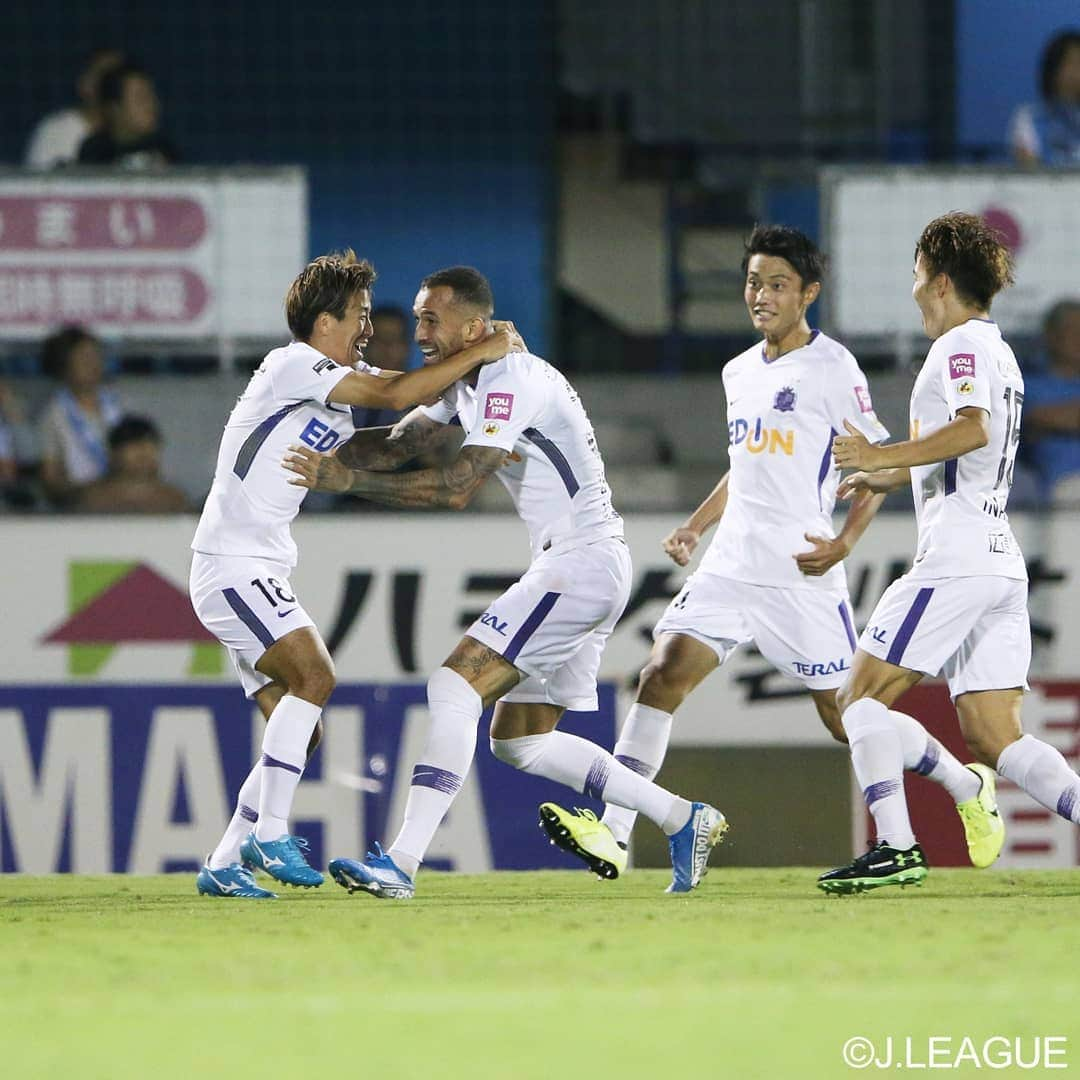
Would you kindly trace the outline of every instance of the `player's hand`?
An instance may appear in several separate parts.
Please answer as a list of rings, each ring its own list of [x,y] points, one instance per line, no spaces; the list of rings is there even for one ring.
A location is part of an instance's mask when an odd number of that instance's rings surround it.
[[[679,566],[687,566],[701,538],[700,533],[692,529],[684,527],[679,527],[672,531],[662,542],[663,551]]]
[[[352,483],[351,471],[333,455],[318,453],[304,446],[289,445],[288,449],[289,453],[282,462],[285,469],[297,474],[287,482],[293,485],[305,487],[309,489],[337,493],[343,493],[350,490]]]
[[[891,491],[895,485],[891,484],[888,480],[888,474],[884,472],[871,473],[859,471],[842,478],[838,486],[837,497],[848,501],[860,493],[885,493]]]
[[[851,468],[871,472],[885,467],[878,447],[870,443],[861,432],[845,419],[844,425],[849,435],[839,435],[834,438],[832,446],[832,453],[836,468],[841,469]]]
[[[807,533],[803,536],[813,546],[811,551],[798,553],[793,556],[801,573],[807,576],[822,576],[849,554],[848,545],[839,539],[817,536]]]
[[[479,359],[481,363],[492,363],[501,359],[510,353],[525,351],[525,344],[511,322],[495,320],[493,324],[494,328],[493,332],[476,345],[479,350]]]

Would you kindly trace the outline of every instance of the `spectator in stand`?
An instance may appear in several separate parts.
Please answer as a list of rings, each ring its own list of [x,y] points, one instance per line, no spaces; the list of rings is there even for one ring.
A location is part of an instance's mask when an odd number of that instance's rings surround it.
[[[180,159],[173,142],[160,130],[160,103],[151,76],[143,69],[130,63],[109,70],[101,80],[100,92],[104,121],[101,130],[88,136],[80,146],[78,160],[81,165],[115,165],[133,169],[143,169],[174,164]]]
[[[36,126],[29,139],[25,156],[25,166],[38,169],[49,169],[72,163],[77,159],[82,142],[101,127],[103,119],[100,97],[100,83],[106,72],[121,65],[124,61],[123,53],[113,48],[97,48],[88,54],[75,84],[78,104],[45,116]]]
[[[1028,441],[1030,456],[1038,471],[1044,496],[1055,506],[1080,507],[1080,298],[1059,301],[1049,309],[1044,322],[1044,337],[1049,365],[1047,370],[1025,375],[1025,394],[1023,414],[1024,438]]]
[[[101,343],[89,332],[79,326],[68,326],[48,338],[43,348],[42,363],[45,373],[61,380],[63,385],[48,402],[40,424],[41,478],[46,494],[55,506],[62,508],[75,501],[81,488],[104,477],[109,465],[107,433],[123,416],[118,396],[104,385],[104,359]]]
[[[75,507],[78,511],[92,513],[137,513],[154,514],[179,513],[191,509],[187,499],[182,491],[162,479],[160,473],[162,440],[159,430],[151,420],[143,417],[126,415],[108,433],[110,462],[107,476],[82,489]]]
[[[1050,40],[1044,50],[1040,70],[1041,101],[1020,106],[1014,113],[1010,126],[1009,139],[1013,157],[1020,164],[1069,165],[1080,166],[1080,30],[1071,29],[1060,33]]]

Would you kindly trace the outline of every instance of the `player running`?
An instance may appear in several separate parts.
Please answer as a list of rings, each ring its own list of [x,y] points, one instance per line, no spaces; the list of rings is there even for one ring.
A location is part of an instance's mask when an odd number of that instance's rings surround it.
[[[977,821],[975,845],[967,832],[974,865],[988,865],[999,853],[1004,835],[994,796],[994,770],[1020,786],[1045,807],[1074,822],[1080,822],[1080,779],[1056,748],[1021,732],[1021,705],[1031,653],[1025,562],[1005,514],[1019,438],[1024,385],[1014,354],[989,316],[992,298],[1012,282],[1011,256],[999,237],[975,215],[954,212],[930,221],[917,243],[913,294],[932,344],[911,393],[911,440],[888,446],[873,446],[854,429],[834,440],[836,466],[861,470],[843,479],[841,493],[887,492],[911,481],[918,525],[918,546],[912,569],[884,592],[861,638],[848,679],[839,695],[855,773],[876,826],[877,842],[850,864],[821,875],[818,886],[830,893],[849,893],[889,885],[921,884],[927,873],[926,859],[912,832],[902,779],[903,768],[949,772],[941,780]],[[941,671],[945,675],[965,740],[979,763],[958,769],[917,721],[890,707],[910,686]]]
[[[565,709],[597,710],[596,681],[602,650],[628,600],[632,567],[620,517],[614,509],[592,427],[577,395],[562,374],[539,357],[520,350],[456,383],[437,404],[413,411],[398,424],[379,450],[365,451],[361,440],[328,457],[298,445],[286,465],[300,475],[291,482],[322,490],[353,492],[392,506],[463,508],[493,472],[504,482],[529,532],[533,559],[526,574],[486,610],[427,684],[431,723],[426,747],[414,769],[402,827],[386,854],[379,846],[363,860],[336,859],[329,870],[341,885],[385,898],[410,898],[415,892],[415,876],[433,837],[471,766],[482,709],[497,701],[491,728],[491,752],[507,764],[647,815],[668,835],[674,872],[668,892],[688,892],[701,881],[710,851],[727,826],[718,810],[674,796],[628,768],[595,743],[555,729]],[[429,364],[484,338],[490,331],[494,302],[488,281],[473,268],[455,267],[425,277],[415,301],[416,341]],[[467,435],[462,450],[448,466],[412,472],[352,471],[350,465],[385,471],[410,460],[431,436],[457,417]]]
[[[221,441],[214,480],[193,540],[189,596],[200,621],[226,646],[247,697],[255,700],[267,721],[261,756],[242,785],[233,816],[222,839],[197,876],[198,892],[211,896],[266,899],[276,894],[257,886],[246,865],[263,870],[282,883],[306,887],[322,885],[323,876],[308,865],[303,853],[307,842],[289,835],[287,820],[304,765],[320,739],[320,714],[335,684],[334,665],[315,626],[293,592],[289,578],[298,556],[289,528],[306,493],[287,483],[279,466],[287,444],[299,442],[322,456],[355,431],[352,408],[401,408],[428,399],[477,366],[502,356],[517,343],[509,323],[437,366],[392,376],[361,362],[371,334],[371,288],[376,276],[373,266],[350,251],[316,258],[294,281],[284,303],[294,342],[267,354],[232,411]]]

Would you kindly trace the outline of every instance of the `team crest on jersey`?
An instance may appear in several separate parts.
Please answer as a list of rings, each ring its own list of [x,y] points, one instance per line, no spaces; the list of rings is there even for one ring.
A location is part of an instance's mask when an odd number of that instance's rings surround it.
[[[976,375],[974,354],[952,354],[948,360],[950,376],[952,380],[972,378]]]
[[[793,411],[796,401],[796,393],[793,387],[787,386],[777,392],[774,399],[774,408],[779,411],[784,412],[788,412]]]
[[[957,391],[959,394],[966,395],[973,393],[975,388],[973,382],[969,379],[965,379],[957,385]]]
[[[493,437],[497,435],[501,429],[499,424],[492,422],[486,422],[482,428],[484,436]]]
[[[484,419],[489,420],[510,420],[512,411],[514,395],[509,393],[488,393],[485,400]]]

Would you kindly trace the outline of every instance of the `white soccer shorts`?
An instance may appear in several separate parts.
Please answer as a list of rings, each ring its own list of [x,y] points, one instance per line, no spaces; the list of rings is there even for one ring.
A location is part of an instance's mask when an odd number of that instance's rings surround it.
[[[254,669],[267,648],[292,631],[315,623],[296,599],[289,581],[290,568],[282,563],[248,557],[208,555],[196,552],[193,556],[189,584],[192,606],[202,623],[226,648],[248,699],[273,680]]]
[[[860,649],[895,666],[932,675],[944,674],[953,700],[962,693],[1018,687],[1027,688],[1027,675],[1031,657],[1030,624],[1027,607],[1027,581],[989,575],[942,579],[913,579],[907,574],[891,584],[877,604],[859,642]]]
[[[490,605],[483,615],[469,627],[466,634],[497,652],[527,676],[501,700],[511,702],[552,704],[578,711],[595,711],[598,707],[596,683],[603,649],[629,598],[632,581],[632,566],[628,547],[621,538],[610,538],[555,553],[541,554],[521,579]]]
[[[681,634],[695,638],[716,651],[721,665],[740,644],[754,643],[765,659],[779,671],[800,681],[810,690],[838,689],[849,673],[856,640],[850,604],[845,591],[788,588],[750,584],[698,571],[689,577],[653,629],[654,640],[667,633]]]

